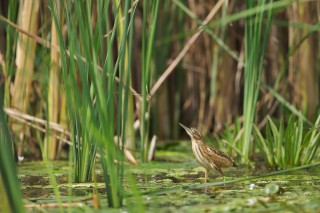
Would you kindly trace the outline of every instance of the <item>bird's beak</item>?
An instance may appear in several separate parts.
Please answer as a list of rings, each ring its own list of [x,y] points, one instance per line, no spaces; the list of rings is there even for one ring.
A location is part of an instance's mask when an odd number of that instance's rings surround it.
[[[190,137],[192,137],[193,133],[192,135],[192,130],[189,128],[180,123],[179,123],[185,130]]]

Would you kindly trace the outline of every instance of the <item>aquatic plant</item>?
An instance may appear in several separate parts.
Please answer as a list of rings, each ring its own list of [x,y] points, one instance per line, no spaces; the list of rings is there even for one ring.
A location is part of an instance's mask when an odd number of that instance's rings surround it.
[[[245,61],[244,84],[244,92],[243,111],[244,121],[243,126],[244,130],[242,139],[241,143],[242,145],[242,160],[248,163],[249,159],[249,152],[251,148],[251,142],[252,128],[254,123],[254,119],[256,112],[256,105],[258,98],[261,76],[263,69],[263,65],[264,57],[270,30],[271,22],[273,14],[272,7],[267,10],[260,12],[252,16],[250,16],[246,19],[245,30]],[[257,1],[247,0],[246,5],[247,9],[257,7],[266,8],[269,1]],[[273,1],[270,1],[269,6],[272,5]]]
[[[156,0],[152,2],[145,1],[143,3],[143,8],[142,31],[142,60],[141,64],[142,70],[141,89],[142,93],[141,110],[141,138],[140,147],[141,157],[142,161],[147,161],[149,135],[149,131],[150,119],[148,115],[150,115],[150,105],[149,98],[148,89],[151,85],[151,81],[154,68],[151,65],[154,46],[154,36],[155,38],[157,20],[159,8],[159,0]],[[147,15],[150,15],[149,19],[150,25],[148,28],[147,19],[148,19]],[[148,14],[149,9],[151,12]]]
[[[128,39],[128,35],[132,35],[132,22],[136,6],[132,4],[131,13],[127,13],[130,5],[126,0],[123,9],[117,0],[111,5],[109,1],[104,2],[99,1],[95,8],[99,18],[93,22],[93,2],[79,2],[75,4],[62,4],[61,10],[65,14],[68,31],[68,36],[64,38],[57,5],[52,3],[52,11],[54,22],[57,26],[62,65],[62,74],[67,100],[68,112],[70,119],[73,147],[74,151],[75,181],[80,182],[90,181],[96,152],[100,154],[107,194],[108,202],[110,207],[118,207],[122,206],[123,192],[122,182],[123,176],[124,144],[127,118],[129,90],[128,83],[130,72],[131,61],[128,57],[128,46],[131,46],[132,39]],[[115,64],[112,48],[115,43],[115,36],[118,36],[118,46]],[[112,21],[108,13],[108,9],[113,10],[116,18]],[[120,139],[116,144],[114,137],[115,131]],[[117,109],[115,114],[115,102],[117,102]],[[104,37],[110,31],[112,35]],[[115,79],[119,74],[118,83]],[[111,21],[114,25],[110,26]]]
[[[313,159],[318,148],[320,144],[320,132],[317,127],[320,121],[320,115],[317,119],[313,128],[311,128],[306,131],[304,127],[303,117],[290,116],[290,117],[286,126],[282,118],[278,126],[277,126],[273,120],[268,116],[268,121],[265,132],[265,137],[261,132],[255,125],[254,127],[254,134],[255,140],[261,152],[265,157],[270,167],[277,168],[288,168],[302,165],[306,165],[310,163]]]
[[[17,173],[16,165],[14,161],[13,152],[13,142],[9,130],[3,109],[3,102],[4,98],[3,95],[4,93],[3,86],[0,85],[0,148],[0,198],[0,205],[1,203],[0,212],[24,212],[22,199],[22,195],[18,178]]]

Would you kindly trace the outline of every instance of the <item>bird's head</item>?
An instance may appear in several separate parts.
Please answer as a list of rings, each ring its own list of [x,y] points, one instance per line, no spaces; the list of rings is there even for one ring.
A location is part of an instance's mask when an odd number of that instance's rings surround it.
[[[202,143],[202,138],[201,134],[196,130],[198,129],[193,128],[189,128],[180,123],[179,123],[185,130],[189,136],[190,136],[191,140],[196,142],[201,141]]]

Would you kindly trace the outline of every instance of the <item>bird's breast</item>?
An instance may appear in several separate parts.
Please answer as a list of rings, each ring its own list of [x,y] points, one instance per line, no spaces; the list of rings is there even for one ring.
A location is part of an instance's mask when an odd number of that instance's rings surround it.
[[[192,144],[192,150],[195,157],[200,164],[204,167],[208,169],[211,169],[210,160],[207,155],[201,147],[202,146],[194,142]]]

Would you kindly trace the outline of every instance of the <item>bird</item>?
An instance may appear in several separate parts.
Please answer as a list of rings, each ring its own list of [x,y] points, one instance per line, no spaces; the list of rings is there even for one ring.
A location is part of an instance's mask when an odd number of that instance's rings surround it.
[[[230,156],[223,152],[216,149],[214,149],[207,145],[204,141],[201,134],[194,128],[189,128],[180,123],[179,123],[185,130],[190,137],[191,138],[192,146],[192,150],[194,155],[196,159],[205,169],[205,183],[207,183],[208,175],[208,174],[211,170],[215,170],[221,174],[224,178],[225,181],[225,176],[221,169],[221,168],[232,167],[238,167],[238,166],[235,162]]]

